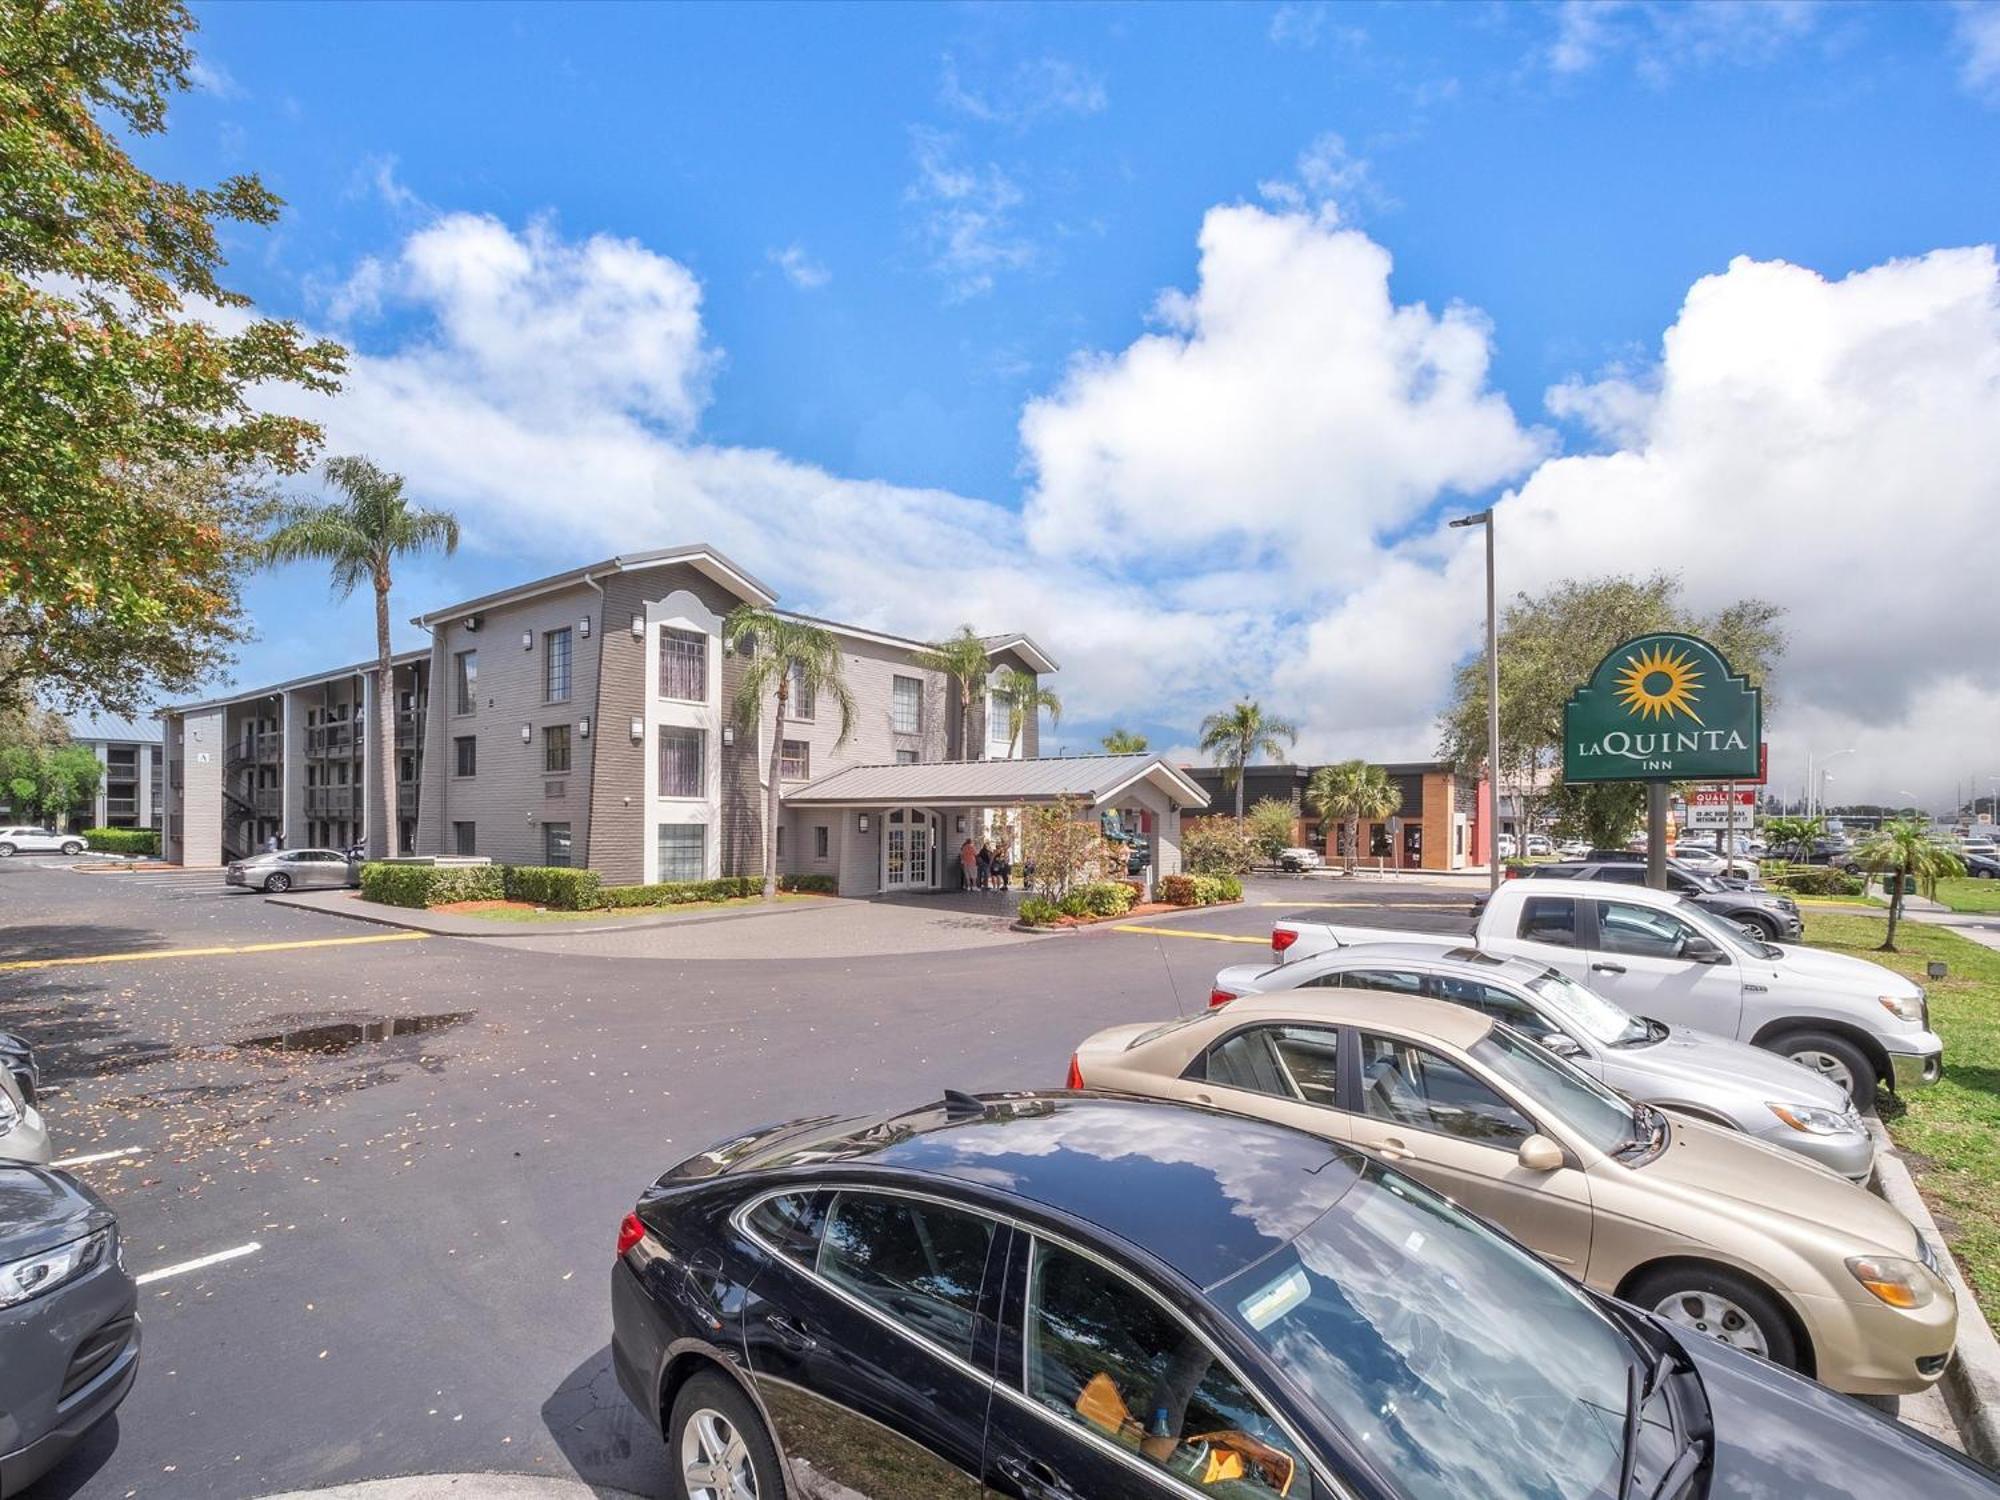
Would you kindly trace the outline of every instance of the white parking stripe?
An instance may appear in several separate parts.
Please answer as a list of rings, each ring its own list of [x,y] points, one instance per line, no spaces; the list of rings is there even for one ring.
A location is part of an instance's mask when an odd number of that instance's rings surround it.
[[[220,1251],[185,1262],[142,1273],[134,1279],[141,1286],[160,1279],[200,1270],[220,1263],[254,1254],[262,1248],[260,1243],[253,1241],[243,1245]]]
[[[55,1161],[50,1164],[55,1169],[66,1169],[123,1157],[137,1156],[143,1151],[140,1147],[125,1147],[117,1149],[70,1157]]]

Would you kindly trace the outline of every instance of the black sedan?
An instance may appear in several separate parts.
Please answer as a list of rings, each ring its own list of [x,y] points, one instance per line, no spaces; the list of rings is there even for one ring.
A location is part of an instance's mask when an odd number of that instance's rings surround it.
[[[114,1217],[99,1197],[64,1174],[37,1167],[0,1165],[0,1496],[12,1497],[40,1476],[121,1403],[135,1378],[140,1342],[135,1283],[124,1268]]]
[[[1995,879],[2000,877],[2000,859],[1987,855],[1966,851],[1958,855],[1966,875],[1976,878]]]
[[[1946,1448],[1814,1383],[1580,1289],[1519,1246],[1367,1156],[1283,1127],[1156,1101],[1066,1093],[948,1098],[897,1117],[793,1122],[734,1138],[666,1172],[621,1225],[612,1289],[614,1363],[623,1390],[664,1436],[678,1500],[762,1500],[857,1493],[875,1500],[1153,1500],[1189,1494],[1241,1500],[1615,1500],[1619,1497],[1996,1500],[2000,1482]]]

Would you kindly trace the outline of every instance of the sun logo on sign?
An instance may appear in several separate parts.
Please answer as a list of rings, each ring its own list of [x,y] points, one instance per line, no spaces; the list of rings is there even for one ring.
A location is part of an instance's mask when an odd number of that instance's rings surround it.
[[[1640,718],[1669,718],[1681,713],[1698,724],[1702,723],[1694,708],[1702,676],[1692,655],[1673,647],[1653,646],[1629,659],[1617,673],[1616,696],[1627,711]]]

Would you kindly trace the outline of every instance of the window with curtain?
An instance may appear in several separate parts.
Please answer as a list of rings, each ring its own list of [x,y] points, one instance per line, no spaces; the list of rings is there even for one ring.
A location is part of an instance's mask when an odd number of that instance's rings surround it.
[[[697,729],[679,728],[664,728],[660,731],[658,795],[665,797],[696,798],[704,795],[703,776],[703,732]]]
[[[807,780],[810,775],[810,748],[808,742],[788,739],[781,742],[781,757],[780,772],[781,778],[791,780]]]
[[[703,633],[665,627],[661,629],[659,692],[662,697],[684,701],[705,702],[707,698],[707,675],[708,639]]]
[[[459,714],[470,714],[476,709],[477,650],[457,652],[454,659],[455,697],[455,712]]]
[[[787,675],[788,681],[788,716],[794,719],[811,720],[815,718],[815,695],[811,684],[806,681],[802,664],[795,660],[790,664]]]
[[[658,877],[660,881],[701,880],[705,874],[705,826],[697,824],[663,824],[657,826]]]

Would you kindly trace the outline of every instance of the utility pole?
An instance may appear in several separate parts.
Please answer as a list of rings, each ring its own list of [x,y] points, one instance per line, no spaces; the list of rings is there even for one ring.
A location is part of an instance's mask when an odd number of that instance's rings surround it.
[[[1498,891],[1501,875],[1498,849],[1500,749],[1499,724],[1497,638],[1496,557],[1494,510],[1490,509],[1455,519],[1448,524],[1455,529],[1480,524],[1485,528],[1488,769],[1490,820],[1489,835],[1489,893]],[[1524,842],[1526,833],[1524,826],[1517,834]]]

